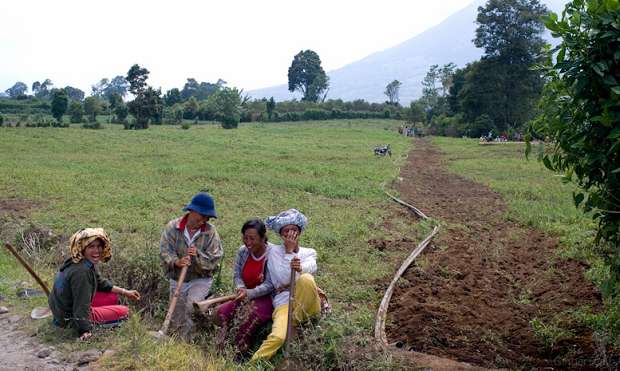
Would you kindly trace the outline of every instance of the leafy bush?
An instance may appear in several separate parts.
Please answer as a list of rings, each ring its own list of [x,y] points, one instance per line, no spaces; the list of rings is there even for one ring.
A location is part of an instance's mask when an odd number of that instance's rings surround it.
[[[82,128],[89,129],[102,129],[104,128],[102,124],[96,121],[94,122],[90,122],[84,123],[82,124]]]
[[[181,127],[181,128],[185,130],[190,129],[191,125],[188,123],[183,123]]]

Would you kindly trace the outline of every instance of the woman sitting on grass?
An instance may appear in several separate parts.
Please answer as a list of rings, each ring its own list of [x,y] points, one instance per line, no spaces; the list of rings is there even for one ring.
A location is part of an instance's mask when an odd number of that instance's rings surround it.
[[[244,223],[241,230],[244,245],[241,246],[237,254],[234,265],[234,282],[238,297],[217,307],[217,319],[221,327],[218,339],[223,345],[236,315],[240,323],[236,338],[237,349],[242,355],[246,355],[254,339],[255,334],[271,319],[273,310],[271,296],[273,289],[266,264],[268,251],[274,246],[267,241],[266,228],[264,222],[255,218]],[[242,301],[249,301],[246,310],[239,311]]]
[[[127,318],[129,310],[126,306],[118,305],[117,293],[133,300],[140,300],[140,294],[134,290],[129,291],[113,285],[108,281],[101,278],[96,268],[100,260],[107,262],[111,257],[110,239],[102,228],[87,228],[79,231],[70,238],[70,249],[71,257],[64,262],[56,276],[53,289],[48,299],[49,306],[53,314],[53,323],[60,327],[72,327],[77,331],[81,340],[85,340],[92,336],[93,323],[103,325],[116,323]]]
[[[300,247],[298,239],[307,224],[307,218],[301,213],[295,209],[290,209],[275,216],[270,217],[265,221],[268,227],[280,234],[284,245],[274,246],[269,250],[267,264],[270,274],[270,278],[275,289],[275,295],[273,299],[273,324],[271,333],[258,350],[253,356],[251,360],[266,359],[271,358],[285,342],[287,330],[291,269],[296,270],[293,316],[294,324],[299,323],[319,314],[321,310],[321,303],[317,287],[313,275],[317,271],[316,256],[316,250],[309,248]]]

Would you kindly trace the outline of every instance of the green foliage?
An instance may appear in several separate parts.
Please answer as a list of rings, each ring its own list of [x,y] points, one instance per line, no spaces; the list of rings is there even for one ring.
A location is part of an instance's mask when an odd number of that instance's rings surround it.
[[[226,82],[220,79],[214,84],[206,82],[199,82],[193,78],[188,78],[183,88],[180,92],[180,98],[182,101],[186,101],[192,97],[193,97],[197,100],[204,100],[224,86]],[[172,93],[176,95],[176,91]]]
[[[163,98],[166,106],[173,106],[176,104],[181,102],[181,94],[179,89],[177,88],[173,88],[169,90],[168,90]]]
[[[135,96],[134,100],[128,103],[128,110],[135,118],[135,122],[124,126],[129,129],[147,129],[149,126],[149,122],[160,123],[163,107],[160,88],[156,90],[147,85],[146,81],[150,72],[145,68],[141,68],[137,63],[130,68],[127,74],[126,80],[129,84],[129,91]]]
[[[71,123],[81,123],[83,119],[84,110],[83,109],[82,104],[78,101],[74,100],[70,102],[67,113],[69,114]]]
[[[471,119],[486,113],[492,118],[499,131],[520,127],[533,117],[534,107],[539,97],[543,82],[539,72],[531,68],[541,61],[540,55],[544,42],[541,36],[544,29],[542,18],[549,11],[537,0],[489,0],[485,7],[478,8],[476,37],[473,42],[477,47],[485,49],[485,55],[467,76],[467,85],[480,85],[468,90],[470,94],[469,101],[479,100],[480,111],[467,115]]]
[[[294,58],[291,65],[288,70],[288,89],[292,92],[298,90],[303,94],[302,100],[306,101],[315,102],[319,101],[320,95],[329,87],[329,80],[321,65],[321,60],[317,53],[311,50],[301,50]]]
[[[616,1],[593,0],[589,1],[576,0],[567,4],[560,19],[556,14],[550,14],[545,24],[555,37],[561,38],[561,43],[554,49],[549,51],[544,70],[548,81],[541,102],[542,114],[532,126],[531,135],[549,137],[554,143],[550,151],[541,153],[540,160],[550,169],[565,173],[567,179],[574,179],[582,190],[574,194],[574,204],[590,214],[597,223],[596,248],[609,267],[609,275],[602,288],[606,295],[615,296],[619,294],[620,284],[620,89],[620,28],[617,23],[620,16],[620,4]]]
[[[52,87],[54,85],[52,81],[49,79],[45,79],[43,83],[36,81],[33,85],[32,90],[33,88],[33,94],[38,98],[42,99],[46,99],[46,100],[50,98]]]
[[[183,123],[181,126],[181,127],[183,130],[187,130],[190,129],[191,125],[188,123]]]
[[[4,122],[4,120],[5,120],[3,115],[0,113],[0,126],[3,126]]]
[[[96,121],[91,121],[93,122],[86,122],[81,125],[82,128],[87,129],[102,129],[104,128],[102,124],[100,122]]]
[[[145,68],[141,68],[138,64],[134,64],[127,73],[126,80],[129,84],[129,91],[136,96],[142,93],[146,90],[147,86],[146,81],[150,72]]]
[[[82,101],[85,97],[85,93],[81,90],[70,86],[66,86],[66,87],[62,89],[64,90],[68,98],[72,100]]]
[[[193,96],[192,96],[185,102],[184,107],[184,109],[183,118],[191,120],[195,119],[198,115],[199,109],[199,107],[197,99]]]
[[[442,114],[433,117],[429,125],[429,130],[430,134],[434,135],[447,136],[458,137],[462,136],[466,134],[466,126],[462,119],[462,115],[448,116],[444,114]]]
[[[129,110],[126,104],[121,100],[121,101],[116,103],[116,105],[114,109],[115,118],[117,123],[123,124],[126,123],[127,117],[129,113]]]
[[[270,120],[272,119],[274,110],[276,106],[276,103],[273,96],[266,102],[266,110],[268,117],[269,121]]]
[[[570,331],[561,327],[560,317],[556,317],[551,321],[546,322],[537,318],[533,318],[529,323],[533,330],[535,335],[542,341],[547,350],[551,350],[555,344],[556,344],[560,341],[575,336]]]
[[[62,117],[67,110],[68,104],[68,100],[67,93],[63,90],[55,89],[52,93],[51,111],[53,116],[58,122],[62,122]]]
[[[102,112],[102,104],[99,98],[95,96],[88,96],[84,101],[83,107],[84,109],[84,113],[89,116],[90,122],[96,122],[96,115]]]
[[[222,127],[226,129],[237,128],[240,121],[241,103],[240,91],[235,88],[224,87],[212,95],[214,108],[216,107],[216,119],[221,122]]]

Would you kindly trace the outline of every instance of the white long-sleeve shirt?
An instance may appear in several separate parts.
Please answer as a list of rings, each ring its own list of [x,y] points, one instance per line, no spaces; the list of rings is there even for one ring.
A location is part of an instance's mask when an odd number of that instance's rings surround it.
[[[267,263],[273,285],[276,290],[290,284],[291,261],[297,255],[301,261],[302,273],[307,273],[314,274],[317,270],[317,266],[316,262],[317,256],[315,249],[300,247],[298,252],[286,254],[284,245],[278,245],[272,247],[269,251],[267,259]],[[273,305],[274,309],[289,302],[289,291],[287,290],[276,294],[273,299]],[[296,279],[300,277],[300,273],[296,272]]]

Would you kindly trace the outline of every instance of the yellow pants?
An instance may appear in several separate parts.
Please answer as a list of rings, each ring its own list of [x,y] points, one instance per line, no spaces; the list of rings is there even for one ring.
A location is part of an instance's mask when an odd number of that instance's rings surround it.
[[[311,274],[303,273],[297,280],[295,285],[294,308],[293,313],[294,319],[294,323],[302,322],[315,315],[320,312],[320,299],[318,295],[317,288],[314,278]],[[273,322],[271,333],[261,346],[253,356],[252,361],[260,359],[269,359],[279,350],[284,343],[286,338],[288,315],[288,309],[289,305],[285,304],[275,308],[272,316]]]

